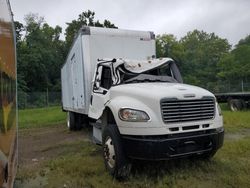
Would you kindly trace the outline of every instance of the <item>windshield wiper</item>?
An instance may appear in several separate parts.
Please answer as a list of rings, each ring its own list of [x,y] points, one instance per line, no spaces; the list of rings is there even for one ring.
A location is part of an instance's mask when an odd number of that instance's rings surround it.
[[[142,80],[135,79],[133,80],[124,81],[124,83],[139,83],[144,81]]]
[[[173,77],[167,76],[150,75],[145,74],[141,74],[137,76],[129,79],[123,82],[126,83],[131,83],[146,82],[168,82],[173,83],[171,82],[175,83],[177,82]]]
[[[168,82],[168,81],[157,79],[153,80],[149,79],[135,79],[133,80],[125,81],[125,83],[136,83],[151,82]]]

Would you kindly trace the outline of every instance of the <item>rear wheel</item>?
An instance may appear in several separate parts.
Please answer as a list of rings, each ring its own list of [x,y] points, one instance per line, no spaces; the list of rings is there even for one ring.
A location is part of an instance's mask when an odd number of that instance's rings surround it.
[[[87,126],[88,124],[88,120],[86,116],[86,115],[73,112],[68,112],[67,115],[67,128],[68,126],[69,130],[74,131],[81,130],[83,126]]]
[[[118,179],[122,179],[127,178],[130,172],[131,166],[124,152],[119,132],[117,126],[112,124],[105,127],[103,133],[102,137],[103,153],[104,161],[106,169],[107,169],[112,176]]]
[[[238,99],[230,99],[228,103],[231,110],[232,111],[239,111],[244,109],[246,105],[244,100]]]
[[[75,123],[75,113],[73,112],[67,112],[67,125],[68,129],[72,131],[75,130],[76,130]]]
[[[88,116],[84,114],[78,114],[78,130],[82,129],[84,127],[88,127],[89,123],[88,118]]]

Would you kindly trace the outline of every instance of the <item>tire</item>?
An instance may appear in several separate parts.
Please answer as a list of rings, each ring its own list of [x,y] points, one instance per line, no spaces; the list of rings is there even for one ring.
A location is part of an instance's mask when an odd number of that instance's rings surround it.
[[[247,108],[247,102],[245,100],[241,100],[241,102],[244,110],[245,109]]]
[[[83,128],[84,127],[88,127],[89,125],[89,123],[88,116],[84,114],[78,114],[79,116],[79,120],[78,120],[79,122],[78,126],[79,124],[79,130]]]
[[[73,112],[67,112],[67,126],[70,131],[72,131],[76,130],[76,125],[75,120],[76,122],[75,113]]]
[[[73,112],[68,112],[67,117],[67,126],[70,131],[77,131],[82,129],[84,124],[86,127],[88,123],[87,120],[87,119],[85,115]]]
[[[75,131],[81,130],[82,128],[82,114],[74,113],[75,117]]]
[[[230,99],[228,103],[231,110],[232,111],[239,111],[243,109],[244,107],[244,101],[240,99]]]
[[[129,163],[128,159],[125,154],[123,149],[120,135],[117,126],[113,124],[109,124],[111,125],[106,126],[103,131],[102,136],[103,154],[105,166],[109,173],[114,177],[119,180],[120,179],[125,179],[129,176],[131,168],[131,164]]]

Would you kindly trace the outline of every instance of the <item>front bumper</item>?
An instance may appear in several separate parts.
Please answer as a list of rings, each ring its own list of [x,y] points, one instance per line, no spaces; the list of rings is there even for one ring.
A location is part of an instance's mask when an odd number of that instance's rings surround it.
[[[128,157],[137,159],[154,160],[163,160],[167,159],[176,158],[205,153],[216,151],[223,145],[224,137],[224,129],[219,130],[214,129],[210,130],[192,132],[175,134],[168,135],[152,136],[140,136],[122,135],[122,142],[126,153]]]

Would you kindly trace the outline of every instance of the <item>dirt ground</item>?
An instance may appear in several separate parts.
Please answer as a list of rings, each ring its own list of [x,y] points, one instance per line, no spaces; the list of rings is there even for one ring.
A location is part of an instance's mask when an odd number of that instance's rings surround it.
[[[63,146],[68,145],[82,141],[91,142],[91,130],[87,129],[80,131],[75,132],[69,131],[65,125],[57,125],[57,126],[41,128],[23,129],[19,130],[18,145],[18,172],[17,177],[22,177],[25,170],[33,169],[38,168],[42,163],[60,156],[63,152],[67,152]],[[18,188],[27,187],[27,185],[20,181],[16,178],[15,186],[14,187]],[[42,181],[38,179],[36,182]],[[29,181],[29,186],[32,183]]]
[[[19,163],[19,167],[30,165],[34,165],[34,163],[39,163],[40,161],[47,160],[52,158],[57,157],[60,152],[61,147],[57,147],[64,144],[69,144],[74,142],[86,140],[86,141],[90,141],[90,135],[89,131],[84,131],[70,132],[65,125],[57,125],[57,126],[42,128],[24,129],[19,131],[19,137],[18,141],[19,149],[19,154],[18,158]]]
[[[19,131],[18,145],[19,149],[18,154],[19,152],[18,159],[19,169],[26,168],[32,168],[36,166],[45,161],[58,157],[64,148],[63,145],[74,143],[79,141],[83,141],[90,142],[91,140],[91,131],[87,129],[80,131],[73,132],[68,130],[68,128],[64,125],[57,125],[57,126],[41,128],[23,129]],[[237,140],[242,138],[250,134],[250,130],[247,129],[240,133],[228,134],[225,135],[225,139],[233,140]]]

